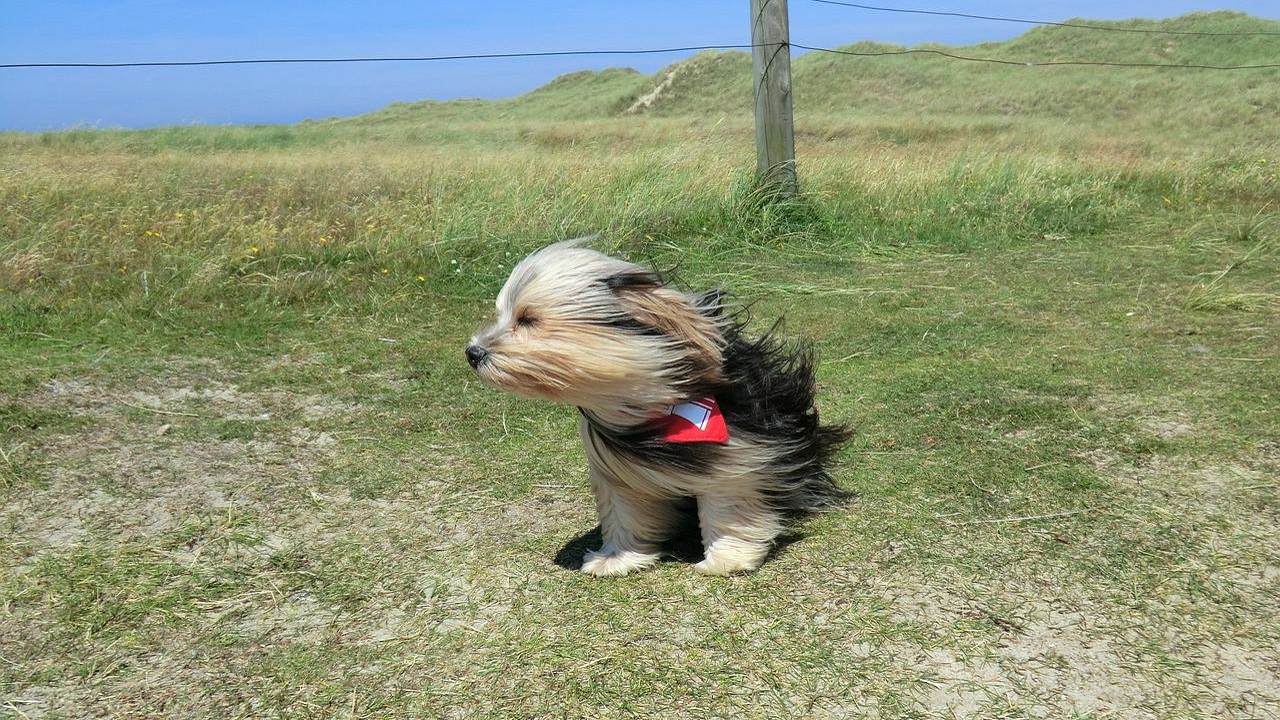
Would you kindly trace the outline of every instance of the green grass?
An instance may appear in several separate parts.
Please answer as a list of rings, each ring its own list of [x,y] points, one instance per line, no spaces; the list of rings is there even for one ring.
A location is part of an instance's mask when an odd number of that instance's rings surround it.
[[[363,118],[276,128],[196,128],[0,136],[0,709],[17,717],[750,717],[1269,718],[1280,699],[1277,565],[1280,353],[1280,193],[1276,140],[1242,127],[1189,134],[1180,121],[1050,123],[1044,115],[813,113],[797,123],[802,198],[770,205],[751,190],[752,134],[738,113],[615,115],[649,80],[624,71],[566,78],[532,104],[405,106]],[[549,240],[599,231],[601,247],[676,270],[686,285],[726,287],[764,324],[785,314],[787,333],[818,345],[821,413],[857,429],[835,474],[858,500],[805,523],[758,574],[705,579],[675,559],[646,574],[603,582],[567,570],[595,523],[573,411],[501,395],[475,382],[460,352],[518,257]],[[555,117],[578,91],[599,100],[598,118]],[[1114,74],[1115,93],[1158,77]],[[980,75],[954,68],[959,94]],[[1202,22],[1245,23],[1216,13]]]

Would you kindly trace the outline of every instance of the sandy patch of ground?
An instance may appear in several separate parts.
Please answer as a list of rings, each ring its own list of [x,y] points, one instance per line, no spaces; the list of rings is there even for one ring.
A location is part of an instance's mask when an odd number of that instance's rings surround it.
[[[45,437],[34,450],[44,479],[0,508],[0,518],[11,531],[14,543],[25,545],[32,556],[72,545],[89,531],[120,537],[145,537],[171,531],[197,515],[246,506],[275,485],[307,478],[338,441],[329,433],[309,428],[305,424],[347,412],[350,407],[315,396],[294,396],[284,392],[250,393],[230,383],[196,376],[208,367],[151,379],[140,387],[122,390],[73,379],[52,380],[21,401],[30,406],[69,413],[88,421],[82,431]],[[266,420],[279,413],[300,417],[297,428],[262,439],[220,438],[183,432],[194,421],[242,420],[249,422]]]
[[[623,114],[634,114],[642,112],[653,106],[657,102],[669,91],[680,74],[686,69],[683,64],[670,69],[663,78],[649,91],[640,96],[625,110]]]

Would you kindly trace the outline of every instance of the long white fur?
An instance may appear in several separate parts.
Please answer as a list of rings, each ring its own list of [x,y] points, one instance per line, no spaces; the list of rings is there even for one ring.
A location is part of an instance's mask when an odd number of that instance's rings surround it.
[[[783,527],[762,492],[774,450],[740,434],[730,437],[727,458],[710,474],[696,474],[638,464],[614,452],[584,417],[580,425],[592,483],[596,496],[604,546],[586,558],[583,571],[599,575],[620,574],[650,565],[658,559],[657,543],[669,536],[673,528],[673,500],[691,496],[696,498],[705,556],[694,568],[707,574],[726,574],[758,568]]]

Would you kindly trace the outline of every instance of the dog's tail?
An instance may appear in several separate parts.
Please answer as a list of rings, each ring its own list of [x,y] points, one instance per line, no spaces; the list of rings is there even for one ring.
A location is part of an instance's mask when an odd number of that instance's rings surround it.
[[[823,425],[819,424],[807,442],[811,444],[813,458],[807,462],[808,472],[798,478],[787,494],[786,510],[801,513],[819,512],[843,506],[853,498],[853,493],[839,486],[829,472],[828,468],[836,453],[852,437],[852,430],[845,425]]]
[[[821,424],[815,402],[816,355],[810,345],[779,340],[773,329],[755,340],[742,336],[740,323],[736,323],[726,334],[725,371],[727,383],[717,396],[731,424],[775,442],[774,487],[766,488],[778,510],[797,513],[811,512],[840,505],[852,496],[839,487],[828,471],[834,457],[851,435],[850,429],[842,425]]]

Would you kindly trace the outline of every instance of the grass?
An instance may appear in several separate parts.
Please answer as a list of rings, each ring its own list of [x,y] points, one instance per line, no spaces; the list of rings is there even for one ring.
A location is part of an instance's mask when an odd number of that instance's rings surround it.
[[[1277,303],[1277,153],[1274,139],[1217,131],[1185,144],[1182,130],[1050,125],[1037,118],[813,116],[798,123],[802,199],[777,207],[751,192],[751,128],[720,116],[452,117],[429,121],[403,107],[398,116],[275,128],[200,128],[0,137],[0,648],[0,707],[17,717],[1007,717],[1271,718],[1280,699],[1276,533],[1280,531]],[[857,427],[836,475],[857,502],[804,524],[758,574],[708,580],[675,559],[649,573],[603,583],[570,571],[595,523],[572,411],[499,395],[472,380],[460,352],[516,259],[548,240],[601,231],[600,246],[670,267],[691,287],[719,285],[820,348],[821,412]],[[642,80],[622,73],[600,80],[624,96]]]

